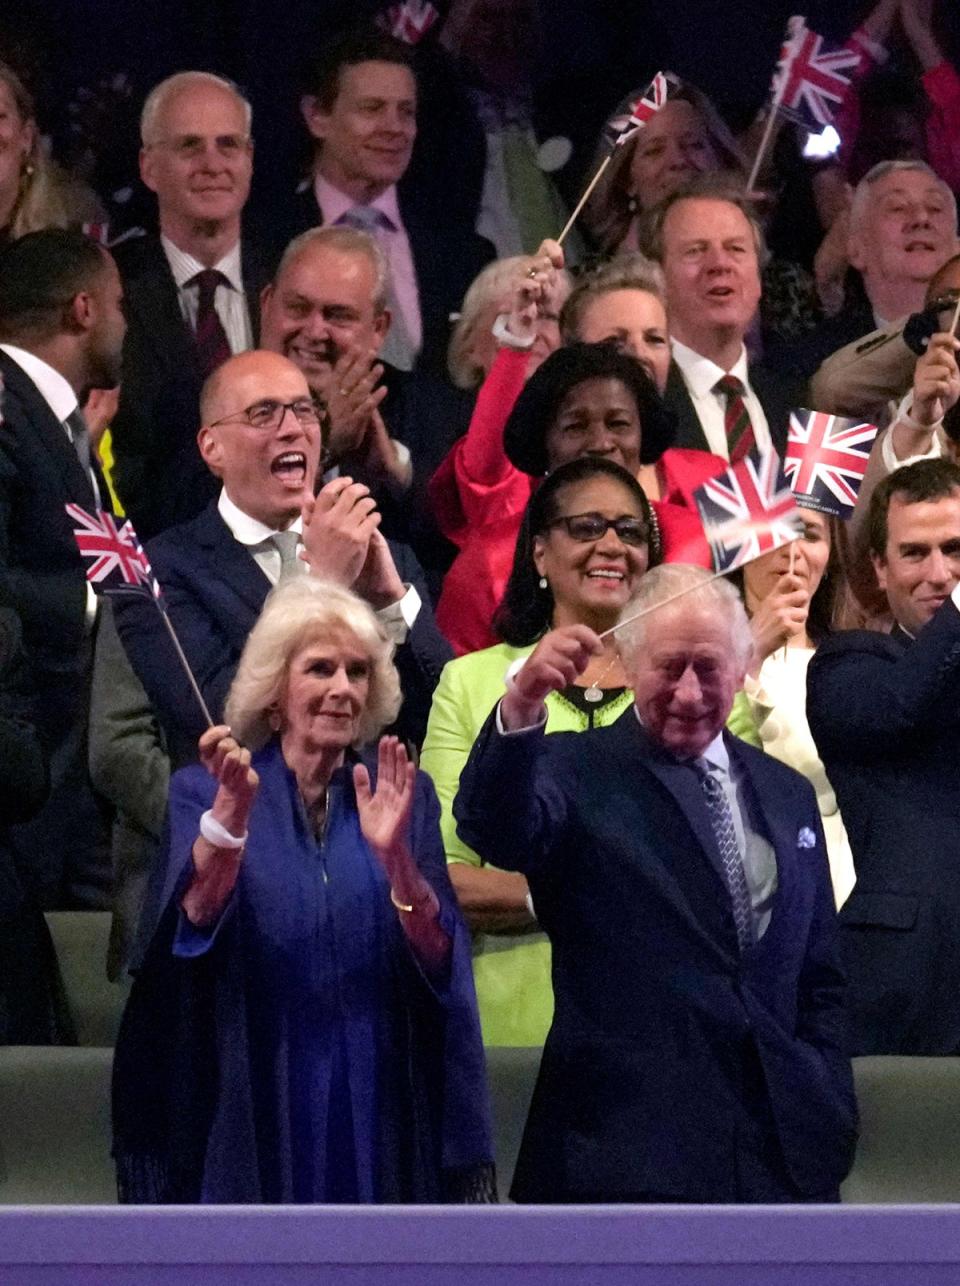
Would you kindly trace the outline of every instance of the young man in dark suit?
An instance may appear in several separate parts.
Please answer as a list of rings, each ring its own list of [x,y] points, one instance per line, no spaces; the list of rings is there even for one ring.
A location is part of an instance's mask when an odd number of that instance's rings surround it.
[[[668,564],[647,573],[622,619],[654,606],[658,610],[628,626],[619,644],[636,702],[617,722],[592,732],[544,736],[546,694],[574,683],[603,644],[583,625],[558,629],[543,637],[481,732],[464,772],[455,808],[461,836],[488,862],[526,874],[538,919],[552,940],[555,1007],[511,1193],[528,1202],[759,1202],[834,1201],[852,1159],[857,1123],[850,1066],[843,1050],[843,979],[835,953],[836,917],[815,793],[802,776],[723,731],[753,644],[742,604],[727,582],[712,583],[703,569]]]
[[[249,193],[253,151],[250,107],[231,83],[205,72],[182,72],[158,84],[147,97],[141,117],[141,175],[146,186],[157,195],[159,233],[118,246],[118,261],[124,281],[129,322],[124,352],[120,404],[112,426],[116,484],[121,499],[142,540],[197,514],[215,494],[215,487],[196,450],[194,419],[202,382],[227,356],[254,347],[259,323],[258,295],[267,275],[247,241],[241,239],[241,215]]]
[[[808,721],[838,800],[852,848],[858,882],[841,912],[841,939],[850,979],[851,1051],[856,1054],[956,1055],[960,1050],[960,868],[957,861],[960,802],[957,773],[960,730],[960,469],[945,459],[929,459],[904,466],[883,479],[870,499],[869,540],[875,571],[895,622],[891,632],[847,631],[825,640],[811,662],[808,677]]]
[[[458,312],[468,285],[493,254],[493,247],[455,213],[458,206],[408,172],[417,128],[417,86],[409,47],[384,34],[362,32],[339,39],[321,52],[300,107],[315,148],[310,177],[299,189],[288,236],[318,224],[346,224],[372,233],[385,253],[390,270],[390,304],[394,319],[381,356],[400,370],[422,369],[443,370],[452,314]]]
[[[110,504],[80,407],[89,389],[112,387],[118,382],[124,329],[122,285],[112,256],[79,233],[49,230],[29,234],[7,247],[0,259],[0,375],[4,384],[0,430],[0,595],[21,619],[33,718],[50,761],[51,789],[48,803],[33,822],[13,829],[13,842],[44,904],[109,905],[109,873],[99,818],[86,771],[86,740],[96,601],[87,581],[65,505],[73,502],[90,511]]]
[[[424,732],[432,692],[452,651],[437,630],[417,562],[405,547],[388,543],[379,532],[379,515],[368,488],[342,475],[313,494],[320,461],[320,418],[304,374],[282,355],[257,350],[229,359],[206,384],[202,399],[198,451],[219,484],[219,496],[198,517],[165,532],[146,547],[171,617],[215,721],[220,718],[243,646],[270,589],[283,576],[309,573],[353,589],[375,608],[394,642],[405,702],[397,726],[401,734],[419,744]],[[173,762],[192,761],[205,723],[195,697],[149,601],[129,600],[117,604],[115,615],[121,639],[168,736]]]

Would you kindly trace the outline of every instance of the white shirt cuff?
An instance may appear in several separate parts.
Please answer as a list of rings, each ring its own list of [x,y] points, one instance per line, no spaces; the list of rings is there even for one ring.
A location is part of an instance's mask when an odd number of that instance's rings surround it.
[[[933,434],[931,449],[926,453],[913,455],[905,459],[899,459],[894,452],[893,441],[893,432],[895,424],[907,413],[913,399],[913,392],[911,388],[903,397],[889,428],[883,435],[881,442],[881,459],[887,473],[891,473],[897,469],[924,459],[935,459],[940,457],[942,453],[941,443],[937,431],[938,425],[930,426]]]
[[[416,621],[422,606],[422,601],[418,592],[413,585],[408,585],[402,598],[384,608],[378,610],[376,614],[391,640],[398,646],[406,641],[407,635]]]
[[[959,612],[960,610],[960,582],[957,584],[951,593],[951,600]]]
[[[534,723],[522,728],[508,730],[504,728],[501,716],[501,702],[498,702],[496,708],[495,721],[498,734],[502,736],[508,737],[516,735],[545,727],[547,722],[547,712],[546,709],[540,718]]]

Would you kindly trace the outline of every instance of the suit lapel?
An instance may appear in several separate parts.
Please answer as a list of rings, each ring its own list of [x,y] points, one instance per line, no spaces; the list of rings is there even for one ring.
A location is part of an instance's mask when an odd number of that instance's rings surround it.
[[[709,447],[700,421],[679,367],[675,362],[671,361],[664,397],[665,404],[676,418],[676,428],[674,446],[709,451]]]
[[[195,535],[200,554],[207,562],[207,579],[228,586],[250,609],[255,616],[259,615],[270,586],[269,580],[257,564],[248,548],[236,540],[224,522],[214,502],[196,520]]]
[[[133,279],[127,295],[128,305],[138,316],[145,334],[151,337],[158,365],[175,372],[182,378],[184,372],[191,372],[197,379],[201,378],[196,347],[193,337],[181,311],[175,282],[162,249],[158,242],[155,255],[151,254],[146,268]]]
[[[48,453],[57,477],[62,480],[64,498],[90,509],[96,508],[96,502],[91,483],[63,426],[57,419],[35,384],[16,362],[0,351],[0,364],[4,385],[23,405],[29,418],[31,428]],[[99,476],[98,484],[103,485]]]

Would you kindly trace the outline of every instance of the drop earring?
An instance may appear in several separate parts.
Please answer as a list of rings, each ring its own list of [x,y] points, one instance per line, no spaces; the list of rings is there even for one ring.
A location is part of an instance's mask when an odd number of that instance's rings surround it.
[[[541,576],[539,579],[538,584],[539,589],[544,590],[548,589],[548,582],[545,576]]]

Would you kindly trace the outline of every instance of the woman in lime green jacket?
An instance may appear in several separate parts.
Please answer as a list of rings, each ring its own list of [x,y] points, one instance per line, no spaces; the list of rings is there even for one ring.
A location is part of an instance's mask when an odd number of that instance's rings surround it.
[[[435,693],[420,765],[433,777],[442,806],[441,825],[452,882],[474,933],[474,970],[484,1041],[488,1045],[542,1045],[552,1017],[549,945],[540,931],[524,876],[487,866],[457,837],[452,810],[461,772],[477,734],[512,677],[544,631],[562,625],[583,622],[599,633],[613,625],[643,572],[661,560],[659,533],[644,491],[629,472],[601,457],[584,457],[558,467],[535,492],[526,511],[517,544],[513,570],[494,624],[504,643],[448,662]],[[632,701],[612,639],[577,683],[547,698],[547,732],[576,731],[612,723],[631,707]]]

